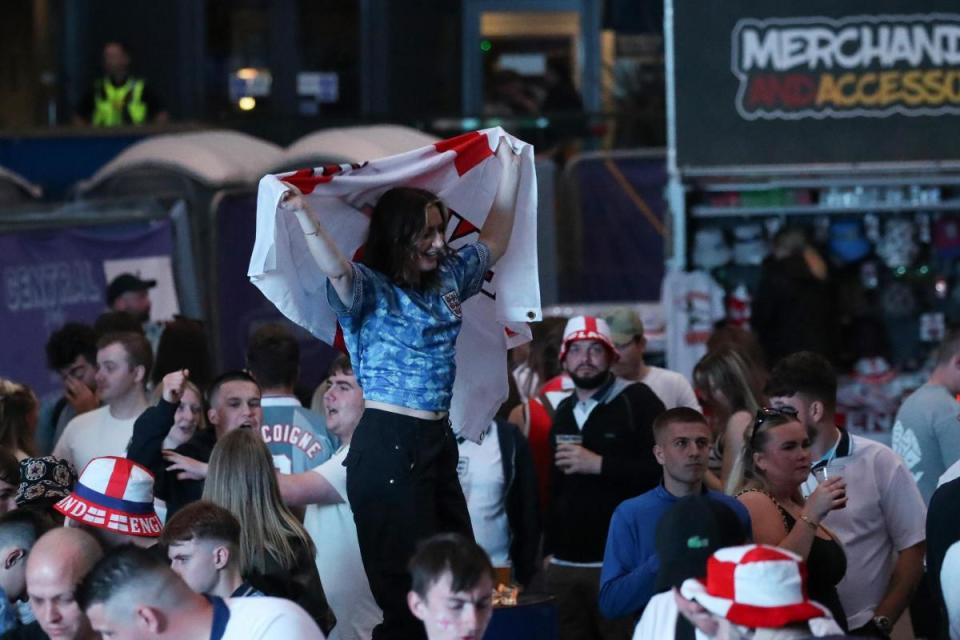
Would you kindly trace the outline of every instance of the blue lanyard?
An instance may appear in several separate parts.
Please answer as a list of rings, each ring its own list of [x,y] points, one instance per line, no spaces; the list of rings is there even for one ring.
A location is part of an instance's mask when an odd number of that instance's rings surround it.
[[[213,616],[210,640],[221,640],[225,633],[230,616],[230,611],[223,599],[217,596],[206,596],[213,606]]]

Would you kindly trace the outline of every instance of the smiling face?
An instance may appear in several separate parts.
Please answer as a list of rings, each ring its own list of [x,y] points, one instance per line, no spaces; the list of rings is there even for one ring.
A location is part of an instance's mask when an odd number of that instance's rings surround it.
[[[185,388],[179,404],[176,410],[174,424],[169,431],[168,438],[173,442],[175,447],[185,443],[192,438],[200,424],[203,408],[201,399],[193,389]]]
[[[422,273],[436,270],[445,245],[444,233],[445,221],[439,208],[435,205],[429,205],[426,210],[426,219],[424,228],[415,240],[416,258],[417,267]]]
[[[480,581],[471,589],[461,592],[452,592],[452,577],[448,570],[441,578],[431,585],[424,598],[413,592],[409,592],[408,603],[413,614],[423,622],[429,640],[478,640],[482,638],[492,614],[492,600],[493,580],[487,575],[483,575]]]

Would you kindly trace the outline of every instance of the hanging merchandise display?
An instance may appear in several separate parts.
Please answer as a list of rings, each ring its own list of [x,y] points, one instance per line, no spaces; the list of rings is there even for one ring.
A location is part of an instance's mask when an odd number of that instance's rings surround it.
[[[952,216],[943,216],[934,223],[932,233],[932,242],[937,254],[941,259],[948,260],[960,258],[960,218]]]
[[[734,289],[728,297],[726,310],[727,314],[727,324],[745,329],[749,328],[751,316],[751,296],[745,284],[739,283]]]
[[[922,314],[920,318],[920,337],[921,341],[929,343],[938,343],[944,338],[946,331],[945,315],[941,312],[935,312]]]
[[[728,264],[731,259],[731,251],[724,237],[722,230],[718,228],[705,228],[697,231],[694,238],[693,257],[694,264],[699,268],[709,270]]]
[[[864,258],[871,252],[872,246],[863,233],[863,228],[859,221],[853,220],[839,220],[830,225],[829,236],[829,245],[832,255],[843,263],[854,263]]]
[[[763,227],[759,224],[745,224],[734,227],[734,237],[733,260],[735,264],[742,266],[757,266],[761,264],[766,256],[768,249],[763,234]]]
[[[912,264],[918,252],[918,246],[915,239],[913,222],[906,219],[893,219],[886,223],[883,235],[877,247],[877,253],[889,269],[905,269]]]

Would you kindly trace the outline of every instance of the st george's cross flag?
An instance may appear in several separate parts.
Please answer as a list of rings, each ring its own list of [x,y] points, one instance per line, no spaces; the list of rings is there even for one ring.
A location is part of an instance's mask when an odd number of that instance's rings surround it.
[[[259,183],[256,238],[248,273],[249,278],[283,314],[324,342],[342,348],[342,338],[335,314],[325,299],[326,278],[307,249],[303,233],[293,213],[278,208],[282,195],[295,184],[343,254],[356,260],[363,249],[372,208],[382,193],[395,186],[413,186],[433,192],[448,206],[451,215],[446,230],[447,243],[454,249],[476,240],[493,202],[501,176],[501,166],[494,152],[502,138],[520,158],[520,175],[515,222],[507,252],[486,276],[481,293],[462,303],[463,323],[456,347],[456,373],[450,411],[452,427],[463,437],[477,441],[508,394],[506,350],[530,340],[529,322],[541,320],[537,259],[536,230],[537,197],[533,147],[496,128],[468,133],[405,153],[351,165],[334,165],[263,177]]]

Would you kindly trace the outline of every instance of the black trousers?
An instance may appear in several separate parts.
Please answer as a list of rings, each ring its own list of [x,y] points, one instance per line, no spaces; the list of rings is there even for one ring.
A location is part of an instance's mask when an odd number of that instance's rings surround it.
[[[409,612],[406,596],[411,583],[407,565],[419,541],[439,532],[458,532],[474,539],[465,501],[457,474],[458,447],[447,419],[429,421],[373,409],[366,409],[352,438],[350,450],[344,463],[347,468],[347,492],[357,528],[360,551],[373,596],[383,612],[383,621],[374,631],[374,640],[408,640],[426,637],[422,623]]]

